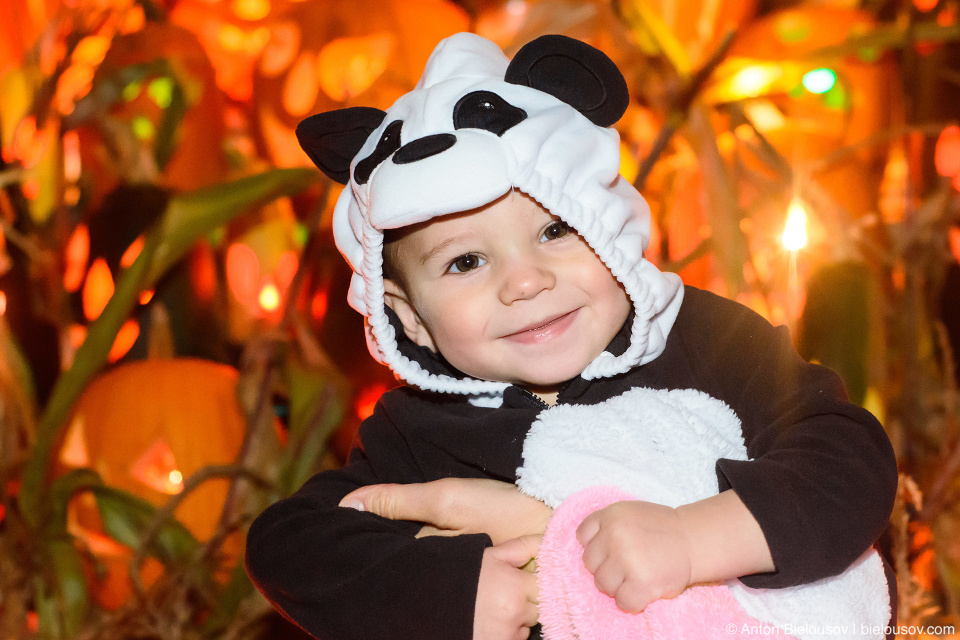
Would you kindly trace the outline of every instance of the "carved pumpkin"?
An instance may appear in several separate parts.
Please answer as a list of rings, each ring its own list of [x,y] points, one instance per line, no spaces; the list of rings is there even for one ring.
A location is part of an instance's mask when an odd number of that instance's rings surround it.
[[[98,472],[106,484],[123,489],[159,507],[182,489],[184,480],[206,465],[232,463],[238,455],[245,431],[245,420],[235,392],[238,373],[229,366],[198,359],[178,358],[137,361],[118,366],[93,380],[77,402],[60,453],[60,462],[66,467],[89,467]],[[96,600],[109,609],[120,605],[130,590],[125,570],[131,551],[103,535],[93,496],[81,493],[71,505],[71,530],[85,541],[107,570],[105,575],[94,580]],[[200,540],[208,539],[216,529],[228,489],[227,479],[215,479],[204,483],[183,500],[174,515]],[[159,567],[152,561],[142,571],[144,583],[159,574]],[[239,550],[239,540],[231,540],[225,550],[232,556]]]
[[[121,365],[96,378],[87,388],[76,405],[61,454],[61,462],[74,467],[89,466],[99,473],[106,483],[133,493],[158,506],[180,491],[184,479],[206,465],[231,463],[237,455],[245,432],[245,421],[234,391],[238,374],[232,367],[198,359],[179,358],[137,361]],[[174,515],[200,539],[207,539],[215,530],[228,486],[227,480],[213,480],[202,485],[184,500]]]
[[[223,97],[216,85],[214,71],[202,46],[192,33],[176,25],[148,22],[142,30],[114,37],[92,81],[94,93],[121,90],[121,95],[109,105],[111,121],[121,125],[112,134],[116,141],[105,140],[98,121],[82,121],[77,129],[79,141],[79,161],[84,179],[89,185],[90,208],[98,207],[102,199],[120,183],[152,183],[177,191],[197,189],[222,182],[227,178],[229,169],[224,147],[226,132]],[[176,121],[169,114],[182,111],[182,118]],[[157,148],[165,149],[157,158]]]

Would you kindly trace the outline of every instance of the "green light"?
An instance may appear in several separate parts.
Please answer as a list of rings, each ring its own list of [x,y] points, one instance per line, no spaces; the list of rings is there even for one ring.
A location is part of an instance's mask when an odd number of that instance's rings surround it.
[[[305,224],[298,223],[294,229],[294,240],[298,247],[302,249],[306,244],[309,238],[309,231]]]
[[[140,94],[141,86],[139,82],[131,82],[125,86],[122,92],[122,96],[125,101],[131,101],[137,98]]]
[[[849,108],[848,99],[846,92],[841,85],[836,85],[832,90],[823,95],[824,105],[830,109],[841,110],[845,110]]]
[[[804,87],[813,94],[823,94],[831,90],[836,85],[836,75],[833,70],[826,68],[819,68],[808,72],[803,77],[802,82]]]
[[[161,109],[165,109],[169,107],[172,101],[174,85],[173,80],[168,77],[162,77],[154,80],[148,85],[148,93],[151,97]]]
[[[132,128],[135,136],[139,139],[145,141],[151,140],[154,136],[155,132],[155,127],[149,118],[141,115],[134,118],[132,122]]]

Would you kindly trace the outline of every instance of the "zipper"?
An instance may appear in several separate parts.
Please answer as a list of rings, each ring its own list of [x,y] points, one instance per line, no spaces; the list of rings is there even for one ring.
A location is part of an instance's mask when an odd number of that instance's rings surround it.
[[[538,396],[527,389],[522,387],[519,387],[523,395],[529,399],[541,409],[548,409],[549,405],[545,402]]]

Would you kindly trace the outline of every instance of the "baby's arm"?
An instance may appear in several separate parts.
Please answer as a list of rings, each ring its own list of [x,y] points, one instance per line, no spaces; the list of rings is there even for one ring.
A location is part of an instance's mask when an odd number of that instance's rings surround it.
[[[742,305],[702,292],[688,291],[678,320],[677,351],[694,367],[696,387],[729,404],[741,420],[749,460],[719,459],[716,469],[720,491],[732,489],[761,526],[776,567],[774,571],[743,575],[740,580],[751,588],[778,588],[809,583],[842,572],[868,549],[887,525],[897,484],[897,468],[892,447],[881,425],[867,411],[849,402],[838,376],[826,368],[806,363],[796,353],[786,328],[776,328]]]
[[[617,502],[588,516],[578,529],[577,536],[584,548],[583,560],[586,567],[594,576],[598,589],[616,599],[619,608],[628,612],[638,612],[657,599],[675,597],[691,584],[729,579],[746,574],[773,570],[773,561],[759,525],[734,492],[727,491],[718,495],[677,509],[642,501]]]
[[[725,580],[750,574],[772,572],[775,568],[765,536],[756,520],[733,490],[727,490],[717,495],[691,504],[678,507],[676,511],[691,542],[691,563],[692,567],[691,584]]]

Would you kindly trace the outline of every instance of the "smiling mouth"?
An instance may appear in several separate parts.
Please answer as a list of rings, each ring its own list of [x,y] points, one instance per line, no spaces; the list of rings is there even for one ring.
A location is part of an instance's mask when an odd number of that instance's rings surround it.
[[[578,309],[558,315],[543,321],[539,321],[513,333],[502,336],[505,338],[523,341],[538,341],[549,338],[555,333],[566,329],[579,309]]]

